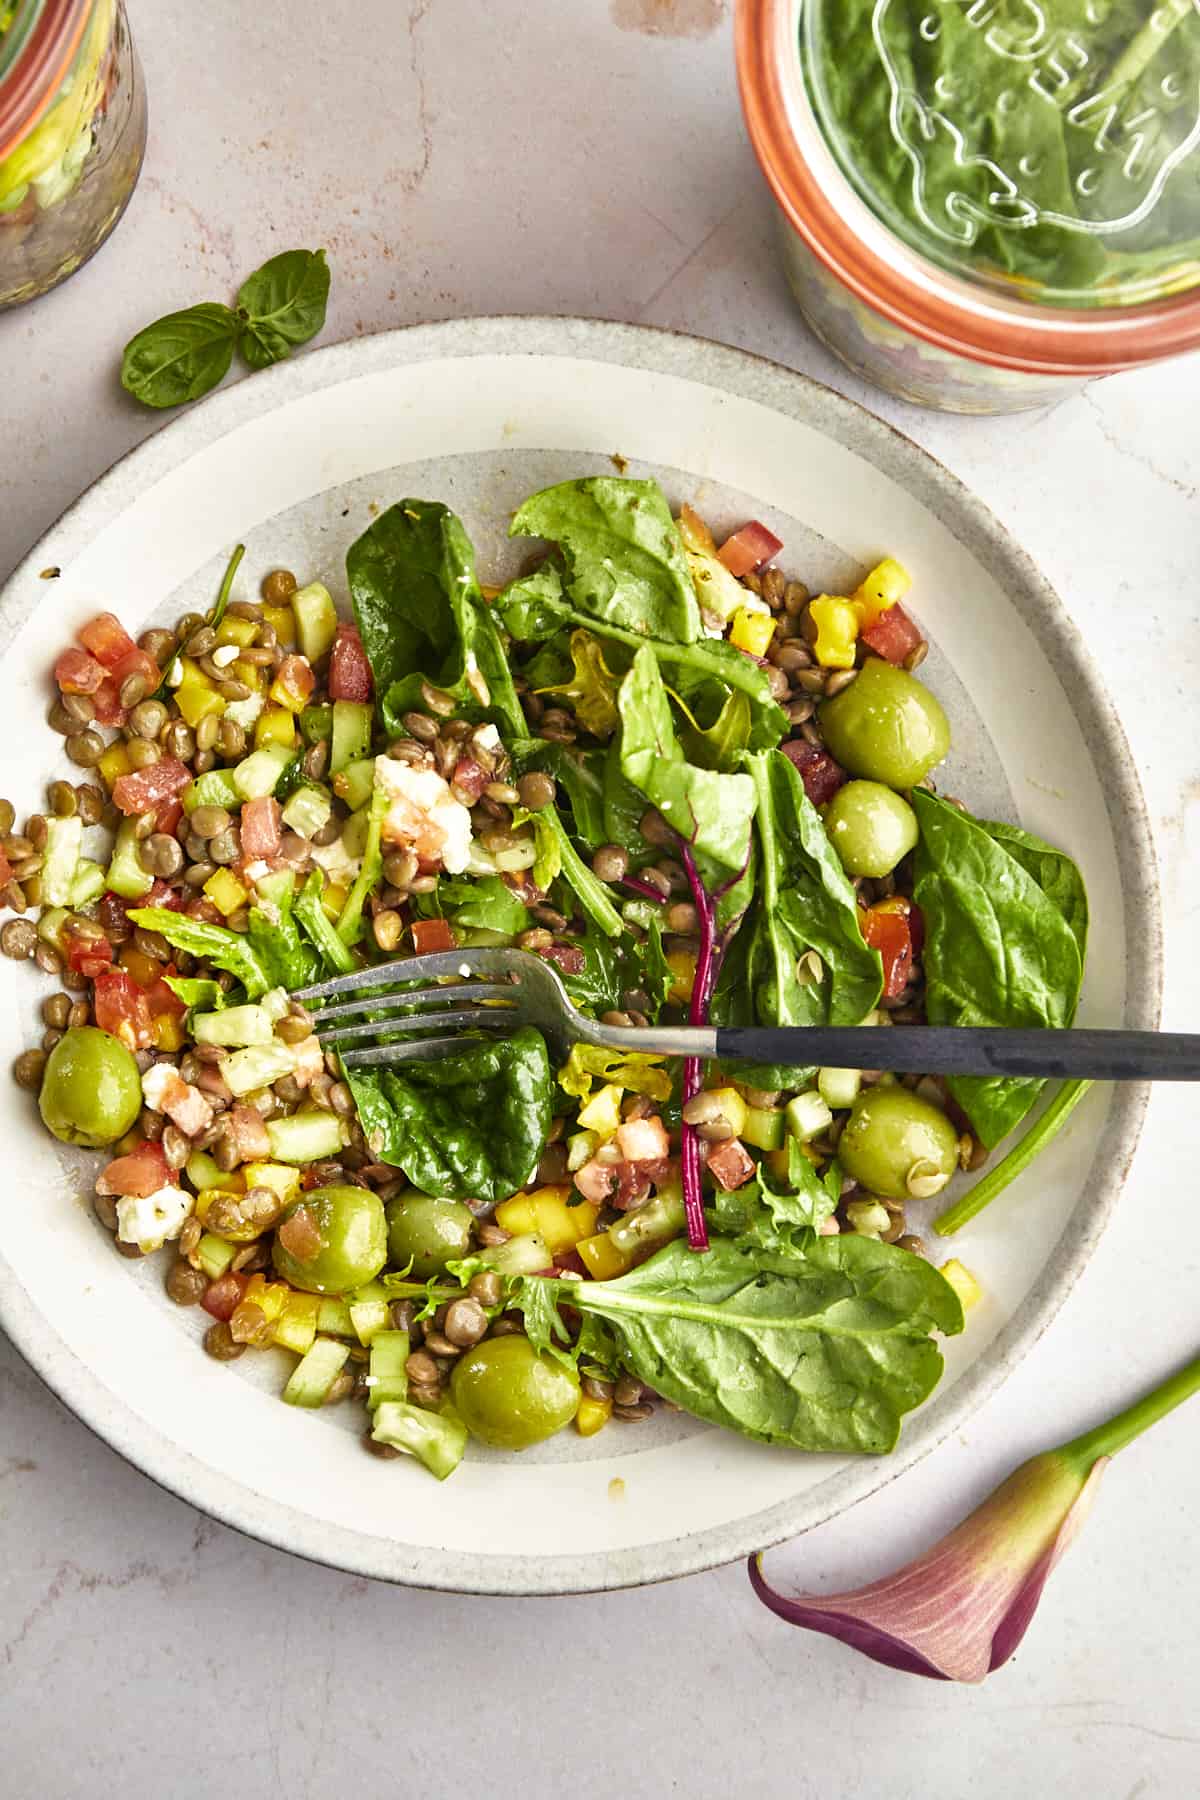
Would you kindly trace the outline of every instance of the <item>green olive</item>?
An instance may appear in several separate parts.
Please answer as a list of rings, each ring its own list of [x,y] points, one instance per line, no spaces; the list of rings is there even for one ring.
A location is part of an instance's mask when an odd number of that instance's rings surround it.
[[[917,818],[911,806],[890,788],[873,781],[857,780],[848,783],[836,793],[823,814],[826,831],[848,875],[880,878],[890,874],[905,855],[914,847],[919,836]]]
[[[138,1117],[143,1103],[140,1076],[133,1054],[118,1038],[94,1026],[71,1027],[50,1052],[44,1070],[39,1102],[42,1119],[53,1135],[62,1141],[90,1148],[108,1146],[126,1133]]]
[[[552,1436],[572,1419],[579,1404],[580,1386],[577,1375],[557,1360],[536,1350],[528,1339],[518,1334],[487,1339],[468,1351],[456,1363],[450,1381],[451,1398],[468,1430],[482,1442],[500,1448],[519,1451]]]
[[[386,1208],[389,1262],[398,1269],[408,1269],[414,1279],[424,1280],[443,1271],[449,1261],[468,1255],[471,1248],[474,1218],[469,1208],[461,1202],[428,1196],[415,1190],[410,1190],[388,1201]]]
[[[864,1090],[854,1103],[838,1144],[838,1158],[845,1172],[869,1192],[890,1199],[929,1198],[945,1186],[958,1165],[958,1133],[944,1111],[910,1090],[898,1085],[878,1085]]]
[[[286,1211],[284,1223],[303,1206],[316,1224],[320,1244],[301,1259],[276,1238],[272,1249],[275,1271],[293,1286],[303,1291],[321,1294],[344,1294],[374,1279],[386,1263],[387,1237],[383,1206],[377,1195],[363,1187],[340,1186],[309,1190]]]
[[[942,707],[925,686],[906,671],[878,658],[869,658],[849,687],[820,707],[819,724],[828,752],[851,774],[882,783],[896,790],[916,786],[946,755],[950,746],[950,727]]]

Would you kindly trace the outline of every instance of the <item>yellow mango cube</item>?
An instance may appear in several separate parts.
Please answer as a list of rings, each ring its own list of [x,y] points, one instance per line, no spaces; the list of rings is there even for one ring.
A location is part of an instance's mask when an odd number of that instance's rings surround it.
[[[940,1273],[956,1292],[965,1313],[969,1311],[983,1299],[983,1290],[971,1272],[957,1259],[952,1259],[941,1266]]]
[[[596,1132],[601,1139],[612,1138],[621,1122],[621,1105],[622,1089],[612,1084],[606,1084],[597,1090],[581,1109],[578,1115],[579,1128]]]
[[[181,714],[189,726],[195,729],[205,717],[218,715],[224,712],[226,702],[216,686],[198,665],[187,658],[182,658],[184,678],[174,691],[175,699]]]
[[[253,644],[257,635],[258,627],[253,621],[227,615],[217,629],[217,641],[219,645],[235,645],[241,648],[246,648]]]
[[[249,896],[248,890],[228,868],[221,867],[204,883],[203,891],[223,915],[227,918],[244,905]]]
[[[227,673],[231,678],[250,688],[252,692],[264,692],[268,682],[267,673],[261,666],[239,659],[230,666]]]
[[[881,615],[903,600],[911,589],[912,579],[906,569],[893,558],[885,558],[866,576],[850,601],[864,629],[874,624]]]
[[[299,1168],[267,1161],[247,1163],[241,1171],[248,1189],[256,1186],[269,1188],[285,1206],[298,1196],[300,1190],[301,1172]]]
[[[679,1005],[690,1003],[695,980],[697,959],[694,953],[677,949],[667,953],[666,960],[673,977],[673,983],[668,995],[671,1001]]]
[[[736,614],[728,639],[736,648],[756,657],[765,657],[775,632],[776,623],[769,613],[743,608]]]
[[[182,1049],[187,1041],[182,1019],[177,1015],[170,1013],[163,1013],[153,1018],[151,1026],[155,1048],[163,1052],[176,1053]]]
[[[122,740],[117,740],[104,751],[96,765],[110,794],[116,781],[122,776],[130,772],[132,767],[128,751],[128,744]]]
[[[268,705],[263,711],[256,722],[254,740],[256,749],[271,744],[279,744],[290,748],[296,744],[296,730],[294,714],[287,708],[277,705]]]
[[[264,604],[262,608],[265,621],[275,630],[278,643],[286,650],[295,649],[297,642],[297,631],[295,615],[291,605],[280,605]]]
[[[593,1279],[601,1281],[615,1279],[627,1272],[630,1265],[629,1258],[618,1247],[606,1231],[577,1241],[574,1247]]]
[[[543,1238],[552,1254],[574,1248],[579,1240],[594,1233],[599,1208],[585,1201],[569,1204],[571,1189],[565,1185],[555,1185],[516,1195],[496,1207],[494,1216],[500,1227],[515,1236],[535,1232]]]
[[[599,1400],[584,1395],[580,1401],[574,1422],[578,1434],[584,1437],[590,1437],[600,1431],[611,1420],[613,1409],[613,1402],[611,1398]]]
[[[344,907],[349,891],[346,886],[336,883],[328,883],[322,891],[321,900],[322,906],[328,918],[335,921],[339,918]]]
[[[854,607],[848,600],[838,597],[822,596],[810,603],[810,615],[818,633],[813,648],[817,663],[823,668],[849,669],[855,666],[855,648],[859,631],[859,619]]]
[[[734,1087],[724,1087],[709,1091],[708,1098],[719,1105],[721,1112],[733,1128],[733,1135],[740,1137],[745,1124],[746,1114],[746,1104],[742,1095]]]

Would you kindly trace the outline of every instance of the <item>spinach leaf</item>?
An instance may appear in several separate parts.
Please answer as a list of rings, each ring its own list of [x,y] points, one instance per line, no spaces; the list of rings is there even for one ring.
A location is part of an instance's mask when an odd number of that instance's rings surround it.
[[[835,1212],[840,1194],[840,1170],[835,1170],[836,1191],[832,1191],[802,1152],[796,1138],[789,1138],[788,1180],[782,1190],[775,1187],[763,1163],[755,1179],[742,1188],[731,1193],[718,1192],[709,1213],[714,1230],[737,1239],[742,1246],[786,1253],[807,1248],[819,1226]]]
[[[911,796],[922,833],[915,854],[914,898],[925,920],[926,1013],[931,1025],[1065,1027],[1073,1021],[1082,981],[1081,951],[1072,927],[1038,882],[989,830],[930,792],[918,788]],[[983,1142],[990,1149],[1016,1126],[1033,1105],[1044,1083],[1038,1080],[954,1076],[948,1084]]]
[[[547,867],[553,870],[550,880],[561,876],[579,902],[585,914],[609,937],[618,938],[625,929],[622,919],[613,904],[606,885],[597,878],[575,849],[556,807],[550,805],[533,814],[532,818],[540,845],[546,840]],[[550,883],[541,879],[539,864],[535,863],[533,874],[538,886],[547,887]]]
[[[788,1026],[857,1024],[877,1004],[882,988],[881,959],[863,940],[854,890],[791,761],[779,751],[748,755],[744,760],[757,794],[756,829],[760,854],[759,899],[726,964],[714,999],[713,1016],[720,1024]],[[743,1071],[757,1086],[799,1086],[812,1071],[779,1065]],[[810,949],[818,953],[825,971],[819,980],[805,982],[799,971],[799,959]]]
[[[741,872],[750,860],[751,826],[755,805],[755,784],[747,774],[725,774],[688,764],[676,737],[667,694],[653,650],[646,646],[638,652],[618,696],[623,728],[620,749],[621,770],[627,780],[651,802],[693,851],[707,888],[718,887],[730,871]]]
[[[550,1128],[554,1083],[544,1041],[534,1029],[524,1026],[505,1041],[474,1041],[461,1052],[438,1062],[409,1064],[402,1070],[346,1070],[370,1149],[378,1159],[401,1169],[415,1188],[437,1197],[496,1202],[518,1191],[534,1171]]]
[[[405,712],[421,706],[421,687],[425,679],[453,696],[464,717],[494,720],[504,732],[524,737],[527,730],[500,635],[477,583],[473,548],[458,517],[441,503],[408,499],[389,508],[349,547],[347,569],[355,616],[374,677],[377,703],[386,731],[400,733]]]
[[[742,691],[719,689],[723,697],[711,726],[703,727],[679,694],[672,692],[671,696],[684,714],[684,721],[680,729],[680,741],[688,760],[708,769],[731,771],[738,769],[743,753],[748,749],[752,731],[752,711],[748,697]],[[711,688],[719,685],[706,679],[704,686]]]
[[[301,988],[318,979],[323,972],[323,963],[313,946],[302,937],[294,913],[294,897],[290,890],[291,875],[286,877],[287,888],[282,880],[250,910],[246,936],[274,987],[281,986],[290,991]]]
[[[574,606],[583,613],[638,634],[688,644],[701,637],[700,614],[682,543],[664,496],[656,482],[610,477],[594,477],[562,483],[531,496],[514,515],[510,534],[544,538],[558,546],[567,571],[567,586]]]
[[[619,846],[626,850],[635,864],[646,860],[654,854],[640,830],[640,822],[647,809],[645,798],[624,775],[621,764],[621,742],[615,739],[605,755],[603,774],[603,836],[601,841]]]
[[[625,1010],[625,993],[638,991],[647,997],[646,1016],[656,1020],[674,980],[663,953],[661,925],[655,920],[642,944],[628,934],[616,941],[604,934],[589,919],[583,937],[571,941],[584,952],[584,971],[575,975],[563,975],[564,984],[572,1001],[585,1011],[601,1016],[605,1011]]]
[[[313,871],[294,903],[295,917],[319,954],[326,970],[341,974],[351,972],[357,965],[349,947],[341,938],[325,912],[322,902],[323,880],[320,871]]]
[[[1061,914],[1075,936],[1082,964],[1086,961],[1089,909],[1086,891],[1079,869],[1069,856],[1035,836],[1009,824],[980,821],[982,828],[1026,870]]]
[[[331,276],[324,249],[313,251],[298,249],[277,254],[247,278],[237,294],[237,307],[242,326],[238,349],[251,368],[261,369],[287,357],[293,348],[312,339],[324,326]]]
[[[604,769],[606,752],[598,750],[585,751],[544,740],[527,739],[509,746],[514,761],[522,773],[538,769],[552,775],[565,794],[571,808],[571,835],[591,852],[610,841],[606,833],[604,811]]]
[[[165,316],[138,332],[124,347],[121,374],[121,385],[142,404],[158,409],[174,407],[199,398],[221,382],[230,369],[240,327],[237,315],[228,307],[215,303],[203,303]]]
[[[256,1000],[269,990],[272,983],[256,952],[243,935],[226,928],[161,907],[131,908],[127,916],[133,924],[158,933],[171,945],[226,971],[242,982],[249,1000]]]
[[[512,937],[528,927],[531,918],[525,906],[498,875],[457,881],[444,876],[439,880],[436,895],[445,916],[450,918],[457,931],[485,930]]]
[[[167,985],[187,1007],[190,1011],[219,1011],[229,1004],[228,996],[215,980],[207,978],[186,978],[174,976],[165,976]]]
[[[768,677],[759,664],[724,640],[703,638],[693,642],[679,643],[657,638],[650,644],[659,661],[669,668],[677,688],[684,692],[695,682],[717,683],[746,695],[751,709],[750,749],[767,749],[779,742],[789,728],[786,716],[771,694]],[[496,602],[497,615],[512,638],[520,643],[538,643],[550,639],[571,624],[582,625],[597,634],[636,652],[648,641],[646,636],[589,615],[573,606],[564,593],[562,577],[556,565],[547,562],[540,570],[509,585]]]
[[[607,1321],[623,1364],[661,1395],[698,1417],[760,1441],[812,1451],[881,1454],[895,1447],[902,1415],[923,1401],[938,1383],[944,1362],[930,1332],[957,1333],[963,1328],[962,1305],[942,1275],[924,1260],[877,1241],[848,1234],[813,1240],[785,1256],[717,1240],[706,1255],[695,1255],[682,1241],[671,1244],[627,1275],[610,1282],[523,1282],[514,1303],[524,1308],[531,1288],[553,1285],[553,1296],[537,1295],[543,1330],[564,1334],[543,1312],[548,1298],[568,1303],[585,1316]]]

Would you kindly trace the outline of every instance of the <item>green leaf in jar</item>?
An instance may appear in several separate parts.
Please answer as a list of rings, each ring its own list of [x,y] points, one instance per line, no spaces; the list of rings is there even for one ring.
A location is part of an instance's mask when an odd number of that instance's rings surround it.
[[[206,302],[161,318],[137,333],[124,348],[121,377],[122,386],[142,404],[158,409],[174,407],[199,398],[220,383],[229,370],[240,327],[236,313],[222,304]]]
[[[237,295],[238,315],[242,323],[238,349],[251,368],[263,368],[287,357],[293,349],[314,337],[324,326],[330,283],[330,273],[323,248],[313,251],[300,249],[284,252],[268,260],[244,282]]]

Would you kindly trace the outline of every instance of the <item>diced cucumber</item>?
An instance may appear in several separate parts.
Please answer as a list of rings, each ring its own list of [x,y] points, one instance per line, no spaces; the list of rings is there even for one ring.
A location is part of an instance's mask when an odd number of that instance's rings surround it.
[[[108,888],[124,899],[137,899],[148,893],[153,884],[153,876],[143,868],[137,854],[136,819],[131,817],[123,820],[118,830],[106,878]]]
[[[277,986],[264,994],[258,1004],[272,1022],[276,1022],[288,1013],[290,1005],[287,989]],[[293,880],[289,871],[288,877],[289,883]]]
[[[46,943],[57,949],[62,949],[61,938],[61,928],[68,916],[68,911],[64,906],[45,909],[39,918],[37,926],[38,936]]]
[[[330,765],[331,774],[348,769],[349,765],[369,756],[374,712],[369,704],[342,700],[333,702]]]
[[[46,835],[41,873],[42,894],[44,902],[53,905],[70,905],[72,901],[72,887],[82,851],[83,823],[77,815],[67,818],[49,817],[46,822]]]
[[[779,1149],[783,1145],[785,1133],[785,1119],[783,1111],[777,1108],[759,1108],[747,1106],[740,1135],[745,1143],[766,1152]]]
[[[338,1115],[315,1108],[302,1109],[294,1115],[266,1121],[273,1159],[298,1166],[335,1156],[344,1144],[343,1127]],[[539,1266],[546,1267],[547,1261]]]
[[[89,904],[104,892],[106,884],[106,873],[102,865],[82,856],[77,864],[71,886],[69,907],[79,909]]]
[[[196,1190],[201,1193],[212,1188],[220,1188],[228,1183],[229,1177],[220,1170],[214,1159],[205,1152],[194,1149],[189,1155],[185,1168],[188,1179]]]
[[[282,821],[288,828],[307,840],[311,839],[328,823],[332,810],[332,799],[325,788],[314,784],[305,784],[297,789],[282,807]]]
[[[369,757],[350,764],[335,775],[332,784],[335,792],[349,808],[352,813],[367,805],[372,795],[375,776],[375,760]]]
[[[323,1404],[349,1355],[349,1346],[329,1338],[318,1337],[293,1371],[284,1389],[283,1398],[287,1404],[315,1408]]]
[[[349,1305],[349,1314],[354,1331],[362,1345],[369,1346],[380,1333],[387,1332],[390,1320],[390,1306],[385,1293],[381,1290],[378,1297],[365,1297],[361,1293],[354,1296]]]
[[[343,827],[341,841],[342,848],[347,858],[354,860],[361,858],[365,849],[370,826],[370,817],[371,809],[369,803],[352,814]]]
[[[261,1005],[245,1005],[226,1008],[218,1012],[194,1014],[191,1023],[192,1034],[197,1042],[230,1047],[242,1047],[271,1044],[274,1039],[273,1023]]]
[[[374,1414],[373,1438],[414,1456],[440,1480],[446,1479],[460,1463],[465,1452],[468,1435],[466,1427],[455,1415],[447,1412],[435,1413],[401,1402],[390,1402],[380,1407]]]
[[[553,1259],[543,1237],[538,1233],[531,1232],[514,1236],[505,1243],[480,1253],[480,1260],[488,1267],[505,1276],[511,1277],[534,1274],[549,1267]]]
[[[221,1074],[234,1096],[241,1096],[270,1085],[285,1075],[290,1074],[295,1066],[294,1054],[284,1043],[270,1042],[238,1050],[226,1058],[221,1067]]]
[[[574,1173],[589,1161],[600,1141],[596,1132],[584,1130],[575,1133],[567,1139],[568,1157],[568,1173]]]
[[[197,1243],[195,1254],[200,1267],[210,1280],[217,1280],[227,1271],[240,1247],[211,1233],[204,1233]]]
[[[269,744],[253,752],[234,768],[233,783],[238,795],[244,800],[267,797],[272,795],[284,770],[293,759],[294,752],[290,747],[280,744]]]
[[[817,1082],[818,1091],[829,1107],[835,1110],[849,1108],[857,1097],[862,1085],[861,1070],[832,1067],[818,1069]]]
[[[332,1336],[351,1338],[355,1335],[350,1309],[341,1297],[323,1296],[320,1300],[317,1316],[317,1331]]]
[[[311,663],[315,663],[330,650],[336,634],[337,616],[335,604],[327,588],[321,582],[312,582],[291,596],[300,649]]]
[[[184,811],[189,815],[202,805],[221,806],[231,810],[237,808],[241,802],[241,796],[234,782],[234,770],[226,768],[208,770],[196,778],[185,792],[183,798]]]
[[[299,716],[301,734],[306,744],[311,745],[330,738],[332,731],[332,703],[322,703],[304,708]]]
[[[832,1122],[832,1112],[828,1104],[815,1088],[796,1095],[786,1106],[787,1131],[801,1142],[808,1142],[821,1134]]]
[[[410,1346],[409,1333],[399,1330],[381,1329],[373,1335],[370,1348],[367,1402],[368,1409],[373,1412],[383,1403],[407,1400],[407,1380],[406,1367]]]

